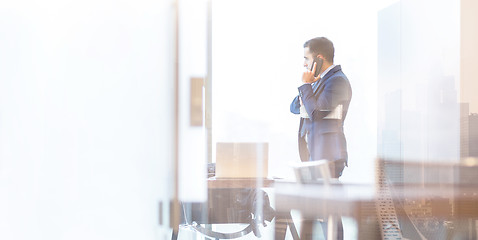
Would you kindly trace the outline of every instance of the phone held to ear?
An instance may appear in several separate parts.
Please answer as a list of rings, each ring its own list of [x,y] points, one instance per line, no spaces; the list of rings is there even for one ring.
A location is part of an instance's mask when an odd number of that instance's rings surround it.
[[[323,61],[323,59],[315,57],[314,57],[310,71],[312,71],[314,64],[315,62],[316,64],[317,62],[315,71],[314,75],[315,77],[319,76],[321,67],[322,67]]]

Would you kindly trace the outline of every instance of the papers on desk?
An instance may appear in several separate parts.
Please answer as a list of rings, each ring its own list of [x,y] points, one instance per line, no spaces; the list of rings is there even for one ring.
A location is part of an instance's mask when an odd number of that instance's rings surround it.
[[[342,119],[343,115],[343,106],[344,105],[340,104],[332,110],[328,115],[323,118],[325,119]],[[309,118],[309,116],[306,110],[304,105],[301,105],[300,108],[300,117],[303,118]],[[319,111],[330,111],[328,110],[322,109]]]
[[[338,106],[334,108],[334,110],[329,113],[326,117],[323,118],[325,119],[342,119],[343,107],[342,103],[341,105],[340,103]]]

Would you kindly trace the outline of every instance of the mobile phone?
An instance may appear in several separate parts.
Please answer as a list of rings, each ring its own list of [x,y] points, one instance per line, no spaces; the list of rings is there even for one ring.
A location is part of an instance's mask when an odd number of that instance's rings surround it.
[[[321,67],[322,67],[323,61],[321,58],[314,57],[310,71],[312,71],[314,64],[314,63],[318,63],[316,65],[316,69],[314,75],[315,77],[319,76]]]

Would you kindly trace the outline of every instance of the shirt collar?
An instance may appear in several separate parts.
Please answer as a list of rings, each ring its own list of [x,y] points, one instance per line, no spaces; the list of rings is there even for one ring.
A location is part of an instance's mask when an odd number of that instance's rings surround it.
[[[332,69],[337,65],[333,64],[330,66],[324,71],[320,74],[320,78],[322,78]]]

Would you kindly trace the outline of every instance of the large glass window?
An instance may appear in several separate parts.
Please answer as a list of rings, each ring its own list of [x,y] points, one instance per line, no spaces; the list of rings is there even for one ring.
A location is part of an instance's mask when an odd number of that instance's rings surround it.
[[[377,22],[376,15],[377,9],[363,2],[349,1],[287,1],[283,2],[271,1],[213,1],[212,16],[212,70],[213,148],[217,142],[269,142],[269,177],[290,177],[293,173],[288,163],[299,161],[297,142],[297,134],[299,126],[299,117],[289,112],[289,106],[294,97],[298,95],[298,88],[301,84],[301,75],[304,70],[303,63],[303,43],[313,37],[324,36],[333,41],[336,51],[334,63],[341,65],[352,86],[353,94],[351,105],[345,123],[345,134],[348,142],[349,158],[349,167],[344,171],[343,180],[373,182],[373,161],[376,155],[376,75],[377,37],[376,28]]]
[[[0,239],[158,239],[159,222],[168,227],[169,213],[168,208],[158,209],[158,203],[164,199],[169,204],[172,191],[172,173],[173,125],[173,87],[172,16],[171,1],[46,1],[1,1],[0,6],[0,211]]]

